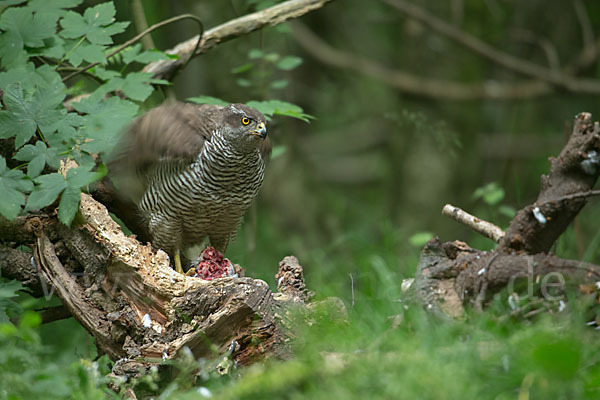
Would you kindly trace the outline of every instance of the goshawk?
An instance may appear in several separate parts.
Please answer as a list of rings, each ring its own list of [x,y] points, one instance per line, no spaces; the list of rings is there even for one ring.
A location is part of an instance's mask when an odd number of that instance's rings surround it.
[[[224,252],[230,240],[234,235],[243,217],[262,185],[266,160],[272,148],[267,137],[265,117],[257,110],[243,104],[232,104],[224,106],[176,103],[157,107],[135,120],[125,133],[118,149],[119,155],[115,161],[119,175],[126,175],[130,179],[122,179],[120,190],[128,193],[136,203],[151,236],[153,245],[166,251],[174,261],[177,272],[182,272],[180,251],[200,243],[207,237],[217,250]]]

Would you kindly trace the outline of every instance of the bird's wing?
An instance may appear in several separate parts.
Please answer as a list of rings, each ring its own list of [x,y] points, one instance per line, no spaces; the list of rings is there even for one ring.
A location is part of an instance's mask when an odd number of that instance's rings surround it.
[[[162,105],[149,111],[135,120],[123,134],[108,165],[113,182],[127,192],[125,196],[136,202],[140,199],[146,188],[147,183],[143,177],[147,169],[158,163],[179,162],[191,161],[201,152],[205,142],[209,141],[217,125],[217,114],[222,107],[213,105],[200,105],[181,103],[180,102]]]
[[[117,155],[111,164],[119,169],[124,167],[137,169],[145,167],[160,160],[193,160],[201,151],[205,142],[210,139],[216,127],[215,115],[221,107],[212,105],[199,105],[180,103],[173,103],[156,107],[135,120],[124,133],[117,150]]]

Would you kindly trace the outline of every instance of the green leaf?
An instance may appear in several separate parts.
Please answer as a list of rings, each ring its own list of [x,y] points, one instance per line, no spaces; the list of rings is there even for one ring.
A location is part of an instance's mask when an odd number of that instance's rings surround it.
[[[67,186],[66,181],[62,174],[58,173],[50,173],[52,174],[41,175],[33,180],[38,184],[31,193],[27,201],[26,211],[37,210],[45,207],[53,203]]]
[[[20,149],[14,157],[16,159],[22,161],[27,161],[29,162],[27,175],[32,178],[37,177],[41,172],[46,164],[57,170],[60,164],[60,159],[57,154],[57,149],[53,148],[47,148],[45,144],[41,141],[37,141],[35,145],[26,145]]]
[[[271,155],[271,160],[275,159],[281,156],[287,152],[287,147],[282,145],[277,145],[279,146],[274,146]]]
[[[43,93],[37,92],[32,96],[25,97],[22,88],[19,84],[11,84],[6,90],[4,94],[4,99],[8,110],[0,111],[0,138],[8,138],[16,135],[15,144],[15,148],[19,148],[29,140],[34,134],[38,126],[44,133],[52,133],[51,126],[57,122],[61,118],[62,114],[60,111],[53,109],[53,104],[48,103],[55,101],[44,97]]]
[[[148,83],[152,75],[151,73],[137,72],[133,72],[128,74],[126,78],[124,79],[118,76],[112,79],[101,87],[103,91],[108,92],[117,90],[121,90],[126,96],[134,100],[140,101],[144,101],[151,95],[154,90],[154,88]]]
[[[66,47],[72,49],[67,58],[72,65],[76,67],[80,65],[83,60],[92,63],[105,61],[105,57],[104,50],[108,47],[102,45],[82,43],[76,47],[76,41],[67,41]]]
[[[6,166],[6,160],[0,155],[0,191],[2,198],[0,202],[0,214],[10,220],[14,219],[21,211],[22,207],[25,203],[25,197],[24,193],[29,192],[32,188],[32,184],[30,180],[26,180],[25,176],[20,170],[8,170]]]
[[[21,329],[25,328],[25,329],[29,328],[30,329],[35,328],[41,325],[42,320],[40,316],[37,312],[31,311],[26,311],[21,317],[20,321],[19,322],[19,326]]]
[[[47,108],[55,108],[61,104],[66,94],[66,88],[61,78],[60,74],[57,73],[54,68],[48,65],[43,65],[36,69],[32,63],[31,63],[0,73],[0,87],[6,91],[11,84],[18,84],[22,89],[24,93],[30,96],[38,91],[37,97],[42,105]]]
[[[5,69],[16,68],[20,67],[26,63],[28,59],[28,55],[24,50],[22,45],[18,37],[15,37],[15,34],[8,32],[0,33],[0,60],[2,65]]]
[[[248,58],[251,59],[258,59],[263,57],[264,56],[264,52],[262,50],[258,49],[251,49],[248,54]]]
[[[240,86],[245,88],[250,87],[252,83],[251,82],[250,80],[242,78],[240,78],[236,80],[236,83]]]
[[[540,335],[537,339],[536,343],[532,350],[532,354],[536,367],[553,377],[566,379],[574,377],[581,365],[582,353],[582,346],[574,337],[573,339],[551,337],[550,335]]]
[[[187,98],[187,102],[188,101],[199,104],[211,104],[223,106],[227,106],[229,104],[228,102],[221,99],[209,96],[197,96],[199,97],[195,97]]]
[[[59,12],[65,9],[75,7],[81,4],[84,0],[31,0],[27,5],[27,7],[35,12],[44,13],[55,13],[62,14]]]
[[[27,0],[4,0],[0,1],[0,6],[4,7],[8,7],[20,4],[25,2]]]
[[[283,23],[276,25],[274,28],[276,32],[287,34],[292,32],[292,31],[289,24],[287,23]]]
[[[251,63],[246,63],[244,64],[239,66],[232,69],[231,72],[233,74],[240,74],[248,71],[253,68],[254,65]]]
[[[422,247],[430,240],[434,237],[433,233],[425,231],[421,232],[418,232],[414,234],[409,238],[409,242],[413,247],[417,247],[418,248]]]
[[[132,72],[127,75],[123,84],[122,89],[123,93],[128,97],[134,100],[143,101],[147,99],[152,93],[154,89],[148,82],[152,75],[151,73],[137,72]]]
[[[301,65],[303,61],[302,58],[295,56],[286,56],[277,63],[277,67],[282,70],[286,70],[287,71],[292,70],[296,68],[300,65]]]
[[[270,87],[274,89],[282,89],[288,86],[288,80],[277,80],[272,82],[271,81]]]
[[[16,280],[6,282],[4,281],[0,281],[0,300],[10,299],[19,296],[18,292],[25,289],[21,282]]]
[[[502,201],[505,196],[505,192],[503,188],[496,182],[492,182],[476,189],[473,195],[473,199],[482,199],[487,205],[493,206],[497,204]]]
[[[84,117],[73,112],[64,114],[63,117],[51,128],[57,132],[51,136],[46,135],[46,138],[52,149],[53,148],[68,150],[71,149],[77,137],[78,131],[75,129],[84,124]],[[49,164],[53,167],[55,165]]]
[[[5,91],[4,98],[7,105],[10,103],[9,110],[0,111],[0,138],[6,139],[16,135],[17,139],[14,146],[19,147],[17,141],[22,144],[29,140],[35,132],[37,125],[33,119],[29,117],[27,107],[21,87],[17,85],[12,85]]]
[[[42,48],[29,51],[30,55],[39,55],[47,57],[56,59],[60,59],[64,56],[66,52],[64,44],[65,40],[56,35],[45,40],[46,45]]]
[[[111,70],[108,70],[102,67],[98,66],[90,70],[97,75],[100,79],[108,81],[116,77],[120,77],[121,74],[119,72]]]
[[[142,47],[140,43],[134,45],[127,48],[120,53],[124,64],[128,64],[132,62],[137,62],[145,64],[162,60],[168,60],[169,58],[165,53],[155,49],[148,50],[141,52]]]
[[[20,83],[22,87],[26,90],[33,90],[35,86],[30,84],[35,71],[34,65],[32,63],[28,63],[28,64],[15,68],[10,69],[4,72],[0,72],[0,86],[3,90],[7,90],[8,86],[12,84]]]
[[[144,64],[165,60],[171,59],[163,52],[156,49],[151,49],[143,52],[136,56],[133,61],[135,61]]]
[[[162,79],[149,79],[148,82],[149,83],[157,85],[163,85],[168,86],[173,84],[170,81]]]
[[[513,207],[506,205],[500,205],[498,208],[499,213],[506,216],[511,219],[515,216],[517,212],[514,207]]]
[[[92,183],[102,177],[95,172],[91,172],[90,170],[94,165],[88,166],[83,166],[72,168],[67,171],[67,177],[66,179],[68,188],[74,188],[79,189],[88,185]]]
[[[71,11],[67,12],[64,17],[60,20],[60,24],[64,29],[59,33],[62,37],[70,39],[78,38],[85,36],[88,41],[93,44],[105,45],[113,43],[111,36],[117,33],[123,32],[129,23],[127,22],[113,23],[116,12],[113,2],[106,2],[86,9],[83,16],[75,12]]]
[[[266,61],[275,63],[276,62],[280,59],[280,55],[277,53],[272,52],[274,53],[269,53],[265,55],[263,57]]]
[[[9,37],[8,42],[12,47],[12,52],[16,49],[21,50],[25,47],[42,47],[45,45],[44,40],[53,36],[56,31],[56,26],[57,16],[47,13],[34,13],[33,10],[27,7],[20,7],[16,8],[7,8],[0,16],[0,29]]]
[[[81,196],[81,189],[73,187],[68,187],[62,194],[58,210],[58,217],[61,222],[69,227],[77,212]]]
[[[42,171],[45,165],[45,161],[43,157],[35,157],[29,162],[27,170],[27,175],[32,178],[39,176],[39,175]]]
[[[255,108],[265,115],[268,119],[274,115],[278,115],[287,116],[303,120],[303,121],[307,122],[315,117],[308,114],[304,113],[302,108],[294,104],[278,100],[271,100],[267,101],[251,101],[247,103],[247,105]]]
[[[117,141],[116,138],[126,124],[130,122],[135,116],[138,110],[138,106],[135,103],[112,96],[105,100],[93,95],[72,105],[78,112],[88,114],[83,119],[83,125],[77,132],[78,137],[82,141],[81,148],[90,153],[96,153],[111,152]]]

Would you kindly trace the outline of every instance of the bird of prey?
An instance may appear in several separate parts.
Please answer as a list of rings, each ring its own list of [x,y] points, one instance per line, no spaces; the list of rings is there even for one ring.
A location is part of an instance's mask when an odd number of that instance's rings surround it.
[[[135,203],[151,237],[153,246],[165,250],[174,262],[177,271],[183,274],[180,252],[191,246],[202,243],[207,236],[212,246],[223,253],[242,220],[244,214],[256,196],[263,182],[265,162],[271,151],[271,146],[267,136],[265,117],[257,110],[243,104],[232,104],[225,106],[175,103],[160,106],[151,110],[134,121],[125,132],[117,150],[119,154],[112,164],[116,167],[117,175],[130,177],[122,180],[119,191],[126,191]]]

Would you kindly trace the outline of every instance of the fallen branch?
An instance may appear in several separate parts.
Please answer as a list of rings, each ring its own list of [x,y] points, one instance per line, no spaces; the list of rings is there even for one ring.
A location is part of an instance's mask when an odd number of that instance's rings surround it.
[[[29,289],[32,295],[36,297],[42,297],[47,293],[48,288],[44,286],[46,282],[41,283],[39,274],[34,262],[32,253],[28,253],[5,246],[0,246],[0,267],[1,277],[20,281],[25,287]]]
[[[289,0],[262,10],[229,21],[205,32],[196,50],[194,47],[198,41],[198,36],[193,37],[166,51],[167,53],[179,56],[178,60],[163,60],[148,64],[142,71],[152,73],[154,78],[160,78],[169,77],[174,71],[178,69],[182,62],[192,57],[203,53],[221,43],[252,32],[267,26],[274,26],[293,18],[297,18],[309,12],[322,7],[333,0]]]
[[[51,307],[45,309],[37,310],[40,314],[42,320],[42,324],[45,324],[64,319],[70,318],[72,315],[67,307],[63,305]]]
[[[299,45],[309,54],[321,62],[335,67],[351,70],[370,77],[405,92],[419,96],[465,101],[485,98],[501,100],[534,98],[546,95],[560,88],[576,93],[600,93],[600,80],[576,79],[573,75],[592,64],[600,53],[600,39],[592,45],[585,46],[578,55],[574,57],[575,61],[561,70],[554,68],[547,68],[513,56],[496,49],[425,11],[421,8],[403,0],[384,0],[407,15],[420,21],[436,31],[449,37],[461,44],[503,66],[533,78],[509,83],[491,79],[482,83],[466,83],[428,78],[405,71],[388,67],[367,58],[332,47],[300,23],[293,23],[293,33]],[[544,49],[548,53],[549,44],[545,42]]]
[[[292,29],[295,39],[306,52],[325,64],[355,71],[387,84],[402,91],[419,96],[465,101],[484,98],[504,100],[509,99],[523,99],[537,97],[551,93],[553,89],[551,85],[540,80],[530,80],[518,82],[498,82],[494,81],[472,84],[443,80],[425,78],[405,71],[390,68],[356,54],[352,54],[332,47],[327,44],[302,24],[294,22]]]
[[[46,282],[65,307],[44,312],[44,320],[50,321],[72,315],[94,337],[99,353],[104,353],[117,362],[115,371],[145,369],[177,356],[185,348],[191,350],[195,357],[215,357],[226,351],[232,351],[231,359],[242,365],[269,357],[285,357],[289,351],[286,343],[294,336],[290,329],[293,313],[311,311],[308,302],[311,296],[304,283],[302,268],[295,257],[287,257],[281,262],[277,276],[278,292],[273,293],[264,281],[245,277],[216,279],[209,281],[178,274],[171,268],[166,254],[123,234],[119,226],[112,220],[104,206],[89,195],[82,194],[79,210],[81,226],[68,228],[51,218],[35,232],[35,261],[32,265],[32,256],[14,249],[0,249],[0,259],[5,260],[18,255],[22,260],[16,266],[21,268],[21,280],[29,277]],[[328,302],[334,307],[341,310],[340,317],[344,315],[342,303]]]
[[[498,249],[489,252],[470,248],[467,244],[458,241],[443,243],[437,238],[430,241],[422,251],[415,279],[416,296],[428,309],[436,310],[453,317],[463,316],[465,305],[473,305],[476,310],[481,310],[491,295],[507,287],[512,292],[515,280],[527,279],[530,285],[541,281],[542,293],[545,287],[563,286],[567,282],[579,283],[600,281],[600,266],[579,261],[561,259],[546,253],[585,204],[587,198],[600,194],[600,190],[591,190],[600,174],[600,125],[592,122],[590,113],[582,113],[576,116],[572,134],[558,157],[550,159],[551,165],[548,175],[543,175],[539,196],[535,203],[525,207],[517,213],[503,237],[497,227],[491,228],[490,237],[500,237]],[[476,218],[446,205],[444,213],[466,224],[481,233],[486,230]]]
[[[489,222],[485,221],[470,214],[457,207],[447,204],[442,208],[442,214],[455,220],[460,223],[465,225],[475,231],[492,240],[497,243],[499,242],[504,235],[504,231],[499,227]]]
[[[417,297],[429,310],[456,318],[463,316],[467,305],[483,307],[484,302],[495,293],[508,287],[509,291],[514,290],[518,280],[527,280],[529,285],[539,282],[543,288],[562,288],[570,281],[576,284],[586,282],[595,282],[600,280],[600,266],[579,261],[562,259],[546,254],[527,255],[507,254],[494,251],[489,252],[473,249],[464,243],[457,241],[443,243],[436,237],[426,245],[421,254],[414,285]]]
[[[438,18],[424,9],[406,0],[382,0],[386,3],[408,16],[424,24],[436,32],[445,36],[461,45],[499,65],[519,73],[573,92],[584,93],[600,93],[600,81],[591,79],[573,77],[562,71],[554,70],[504,52],[495,48],[475,37]]]
[[[517,214],[507,229],[506,234],[499,244],[499,250],[508,252],[516,250],[532,254],[549,251],[556,240],[564,231],[585,204],[588,196],[579,195],[591,191],[600,173],[600,126],[597,122],[593,123],[589,113],[580,113],[575,118],[573,130],[568,142],[558,156],[550,159],[551,167],[549,173],[541,177],[541,185],[539,194],[536,202],[521,209]]]

